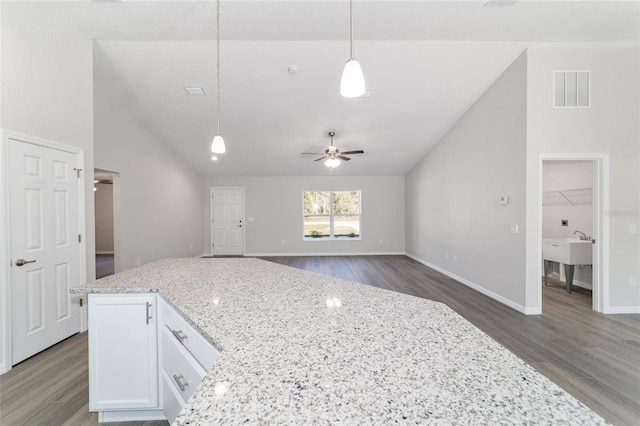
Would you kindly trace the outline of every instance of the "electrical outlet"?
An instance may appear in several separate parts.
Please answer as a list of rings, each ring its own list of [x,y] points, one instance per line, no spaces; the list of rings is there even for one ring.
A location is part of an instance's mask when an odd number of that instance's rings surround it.
[[[636,287],[637,285],[637,278],[634,276],[630,276],[629,279],[629,286],[632,287]]]
[[[379,239],[379,244],[382,245],[383,243],[383,239],[381,239],[383,238]]]
[[[637,232],[637,224],[633,223],[631,223],[630,226],[630,234],[636,234]]]
[[[193,243],[190,243],[189,248],[189,250],[193,250]]]
[[[281,242],[281,246],[282,244],[284,246],[285,244],[285,240],[282,240]]]
[[[453,261],[456,262],[457,262],[457,256],[455,253],[453,256]]]

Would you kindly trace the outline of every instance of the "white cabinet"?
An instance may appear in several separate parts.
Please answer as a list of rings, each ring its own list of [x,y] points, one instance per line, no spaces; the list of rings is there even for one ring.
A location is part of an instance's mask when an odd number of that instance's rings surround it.
[[[219,356],[219,352],[208,342],[165,302],[161,301],[160,305],[161,313],[160,329],[162,369],[163,408],[166,417],[171,424],[206,374],[206,369],[210,368]]]
[[[209,369],[219,357],[219,352],[172,308],[158,296],[153,294],[90,294],[88,298],[89,328],[89,411],[98,411],[100,422],[167,419],[172,423]]]
[[[159,390],[157,306],[157,296],[152,294],[90,294],[88,299],[89,329],[89,411],[99,411],[99,421],[120,421],[144,419],[164,419],[160,403]]]

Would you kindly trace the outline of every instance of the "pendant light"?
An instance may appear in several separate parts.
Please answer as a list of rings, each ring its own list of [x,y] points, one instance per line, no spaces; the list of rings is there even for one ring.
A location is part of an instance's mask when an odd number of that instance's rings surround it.
[[[211,148],[211,152],[217,154],[222,154],[226,152],[224,140],[220,133],[220,6],[221,0],[217,0],[216,5],[217,5],[216,38],[216,47],[217,59],[216,63],[217,93],[217,132],[212,141]]]
[[[340,92],[343,97],[352,98],[359,97],[363,95],[365,91],[365,83],[362,69],[358,61],[354,57],[353,12],[354,0],[350,0],[350,58],[345,65],[342,75],[341,81]]]

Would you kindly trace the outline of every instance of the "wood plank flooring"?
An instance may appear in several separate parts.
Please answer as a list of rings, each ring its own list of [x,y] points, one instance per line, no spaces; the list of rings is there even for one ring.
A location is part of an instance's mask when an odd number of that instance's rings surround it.
[[[337,257],[271,257],[263,259],[442,302],[446,304],[612,423],[619,425],[640,425],[640,315],[604,315],[591,311],[591,295],[582,292],[566,293],[561,283],[549,281],[556,284],[543,289],[543,316],[525,316],[405,256],[341,256]],[[84,332],[72,337],[16,366],[8,373],[0,377],[0,425],[97,425],[97,415],[88,411],[87,336]],[[134,422],[126,425],[155,426],[168,422]]]
[[[620,425],[640,425],[640,315],[605,315],[592,311],[590,292],[577,290],[569,295],[564,289],[564,283],[549,279],[549,287],[543,287],[543,316],[526,316],[448,277],[405,256],[336,256],[332,257],[265,257],[261,258],[274,262],[442,302],[447,305],[613,424]]]
[[[88,403],[89,396],[88,383],[88,336],[86,332],[73,336],[15,366],[7,373],[0,377],[0,426],[14,426],[99,425],[97,413],[90,413]],[[110,426],[124,425],[131,426],[169,426],[167,421],[109,423]]]

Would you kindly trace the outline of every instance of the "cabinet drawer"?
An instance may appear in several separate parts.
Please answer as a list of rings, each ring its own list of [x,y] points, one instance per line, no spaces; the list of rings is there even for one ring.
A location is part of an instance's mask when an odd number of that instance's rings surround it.
[[[178,394],[179,393],[172,384],[169,377],[166,372],[163,371],[162,375],[163,397],[163,411],[166,418],[171,425],[184,406],[184,402]]]
[[[165,328],[163,331],[162,342],[162,359],[163,369],[172,385],[177,392],[177,394],[181,396],[183,401],[187,401],[199,384],[206,372],[188,351],[178,343],[169,330]]]
[[[219,356],[219,352],[203,337],[192,327],[176,312],[168,305],[163,300],[162,307],[162,320],[164,324],[162,327],[167,329],[172,340],[183,345],[195,358],[205,370],[209,370]]]

